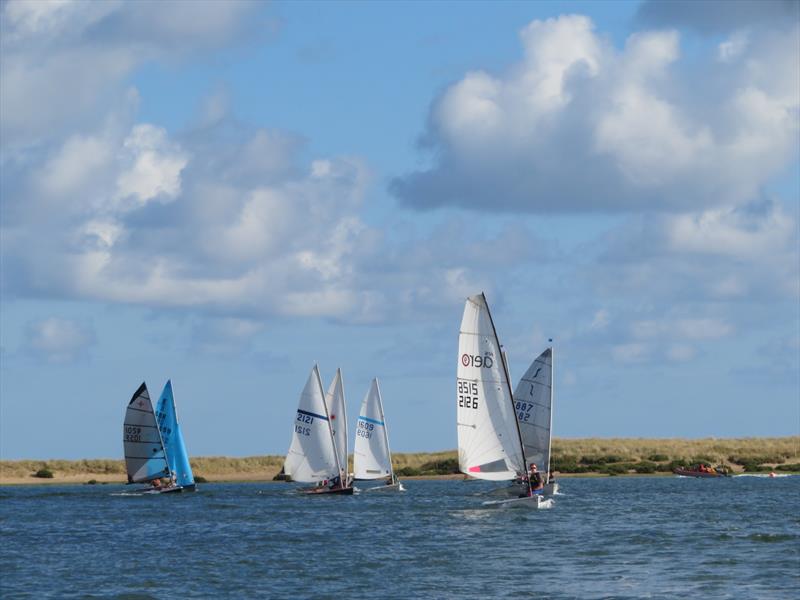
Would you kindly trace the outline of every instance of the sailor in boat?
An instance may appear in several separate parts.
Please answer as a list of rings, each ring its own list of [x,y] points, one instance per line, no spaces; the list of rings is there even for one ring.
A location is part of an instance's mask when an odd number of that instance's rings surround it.
[[[542,477],[541,473],[538,472],[537,467],[535,463],[531,463],[530,466],[529,481],[530,479],[530,488],[534,493],[543,489],[544,485],[544,481]]]

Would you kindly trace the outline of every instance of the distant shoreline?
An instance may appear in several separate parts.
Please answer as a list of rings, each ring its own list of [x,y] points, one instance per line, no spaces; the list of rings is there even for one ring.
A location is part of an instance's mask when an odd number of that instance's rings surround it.
[[[716,438],[694,439],[596,438],[572,439],[558,438],[553,440],[552,467],[559,476],[670,475],[676,466],[700,462],[723,466],[734,474],[776,471],[785,473],[800,472],[800,436],[773,438]],[[34,460],[0,461],[0,485],[85,484],[94,481],[98,483],[125,483],[124,462],[120,459],[55,460]],[[235,457],[194,457],[191,462],[195,475],[211,482],[270,482],[281,471],[284,456],[269,455],[239,458]],[[414,453],[394,453],[393,460],[396,472],[402,479],[461,479],[465,476],[458,472],[457,451]],[[36,472],[48,471],[52,477],[37,477]]]

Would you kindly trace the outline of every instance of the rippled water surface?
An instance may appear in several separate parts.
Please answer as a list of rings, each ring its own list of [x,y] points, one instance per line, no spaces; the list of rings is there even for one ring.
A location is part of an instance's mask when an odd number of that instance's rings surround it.
[[[480,494],[496,486],[483,482],[445,481],[406,481],[407,493],[387,496],[364,493],[350,497],[300,497],[286,484],[206,484],[195,494],[132,497],[120,495],[125,486],[0,487],[0,595],[4,598],[180,598],[184,597],[345,598],[481,598],[504,597],[559,598],[792,598],[800,587],[800,477],[708,479],[614,477],[561,480],[562,491],[551,510],[483,510]]]

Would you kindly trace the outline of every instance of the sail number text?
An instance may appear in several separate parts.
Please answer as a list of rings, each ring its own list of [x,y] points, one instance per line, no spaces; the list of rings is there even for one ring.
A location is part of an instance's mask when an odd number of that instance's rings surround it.
[[[478,405],[479,399],[477,382],[462,380],[457,380],[458,406],[462,408],[478,409]]]
[[[136,442],[141,442],[141,427],[131,426],[125,426],[125,441]]]
[[[366,439],[370,439],[374,430],[375,425],[359,419],[358,422],[356,435]]]
[[[295,425],[295,432],[301,435],[307,436],[311,436],[311,426],[304,426],[305,424],[309,425],[313,424],[315,418],[310,415],[298,412]]]
[[[166,419],[167,415],[165,411],[160,411],[156,413],[156,417],[165,446],[172,432],[171,427],[166,427],[164,423]]]
[[[463,354],[461,357],[461,364],[465,367],[477,367],[492,368],[493,364],[493,358],[491,353],[487,352],[483,356],[479,355]]]
[[[515,408],[517,413],[517,417],[518,421],[523,422],[528,422],[531,416],[531,412],[534,404],[529,402],[517,401],[515,404]]]

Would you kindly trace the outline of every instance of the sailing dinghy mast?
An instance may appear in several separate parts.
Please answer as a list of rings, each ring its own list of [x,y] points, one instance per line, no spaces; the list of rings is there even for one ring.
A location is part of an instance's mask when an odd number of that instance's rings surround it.
[[[391,453],[388,437],[387,427],[385,425],[386,420],[385,417],[382,402],[382,398],[377,377],[374,380],[377,391],[378,403],[381,420],[384,424],[383,428],[384,434],[384,438],[387,450],[392,484],[396,482]]]
[[[551,472],[550,466],[551,460],[552,436],[553,407],[554,391],[553,392],[554,385],[554,350],[552,337],[547,340],[550,344],[551,363],[550,368],[550,400],[549,404],[550,408],[550,416],[547,463],[547,468],[545,484],[549,484]]]
[[[346,487],[346,482],[342,482],[341,478],[342,476],[342,470],[338,451],[330,418],[330,413],[327,405],[326,396],[322,385],[321,378],[318,367],[319,366],[315,364],[314,368],[325,411],[326,420],[328,424],[328,427],[337,467],[337,474],[340,480],[341,487]]]
[[[501,353],[501,360],[506,378],[506,385],[508,389],[512,412],[514,416],[513,420],[515,424],[520,448],[523,461],[523,468],[526,472],[522,475],[527,475],[528,469],[528,465],[520,428],[516,413],[516,409],[513,397],[513,390],[511,389],[510,376],[508,370],[508,366],[501,346],[499,340],[488,303],[484,292],[480,292],[482,297],[492,329],[497,346]],[[529,475],[525,478],[528,484],[528,496],[532,495],[532,487]]]

